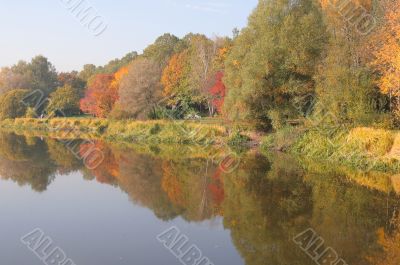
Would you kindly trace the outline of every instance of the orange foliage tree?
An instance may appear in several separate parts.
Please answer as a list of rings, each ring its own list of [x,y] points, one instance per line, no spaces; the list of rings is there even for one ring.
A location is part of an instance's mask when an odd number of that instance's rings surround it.
[[[114,79],[111,84],[112,88],[113,89],[118,90],[121,82],[123,78],[128,72],[129,71],[127,66],[125,66],[121,68],[114,74]]]
[[[188,53],[189,52],[186,51],[173,55],[168,64],[164,70],[162,75],[161,82],[164,87],[164,92],[163,90],[165,96],[171,96],[175,93],[179,91],[184,90],[189,86],[188,73],[189,75],[188,66]]]
[[[86,90],[85,96],[80,102],[80,107],[83,112],[91,114],[97,117],[103,118],[108,116],[114,106],[115,103],[118,99],[118,92],[120,83],[123,78],[128,72],[128,67],[123,67],[113,75],[107,74],[101,74],[97,75],[90,81],[88,86]]]

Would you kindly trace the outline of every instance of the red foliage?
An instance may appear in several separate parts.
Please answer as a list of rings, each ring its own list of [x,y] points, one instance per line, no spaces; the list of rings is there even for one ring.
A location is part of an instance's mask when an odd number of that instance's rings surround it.
[[[209,89],[209,93],[212,95],[213,99],[212,98],[212,103],[219,113],[222,114],[222,108],[223,106],[226,93],[226,88],[223,82],[224,72],[220,71],[216,73],[214,86]]]
[[[80,107],[83,112],[91,114],[97,117],[105,118],[111,111],[115,103],[118,99],[118,88],[113,85],[114,75],[106,74],[100,74],[95,76],[88,86],[86,91],[85,96],[80,102]]]

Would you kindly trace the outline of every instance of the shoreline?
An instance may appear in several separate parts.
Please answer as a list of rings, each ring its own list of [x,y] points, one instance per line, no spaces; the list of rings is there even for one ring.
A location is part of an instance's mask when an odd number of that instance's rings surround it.
[[[216,145],[227,144],[240,146],[246,144],[250,139],[242,134],[237,130],[233,130],[223,125],[209,124],[200,122],[180,120],[175,121],[161,120],[144,121],[130,120],[112,120],[92,118],[56,118],[48,119],[26,118],[18,118],[13,120],[9,119],[0,122],[0,129],[6,130],[40,132],[46,135],[52,135],[58,138],[78,138],[101,139],[109,141],[114,141],[156,144],[182,144],[205,145]]]
[[[247,129],[235,129],[219,124],[213,124],[197,121],[176,120],[178,121],[160,120],[145,121],[127,120],[121,121],[92,118],[57,118],[47,119],[21,118],[13,120],[4,120],[0,122],[0,128],[7,131],[28,132],[38,136],[48,136],[56,138],[70,139],[75,138],[99,140],[104,140],[108,142],[125,143],[134,143],[154,145],[161,144],[178,144],[203,146],[228,146],[239,153],[251,149],[257,149],[265,153],[277,151],[334,165],[344,166],[366,172],[373,170],[384,172],[400,172],[400,132],[366,127],[351,128],[338,132],[334,135],[325,135],[320,130],[291,127],[275,132],[262,137],[254,131]],[[257,135],[256,141],[252,135]]]
[[[310,129],[302,128],[287,128],[265,137],[262,143],[261,148],[263,152],[268,152],[268,150],[276,150],[285,152],[299,157],[317,162],[326,163],[336,166],[343,166],[363,172],[375,171],[386,172],[400,172],[400,132],[391,130],[379,129],[368,127],[356,127],[352,128],[342,129],[334,132],[317,128]]]

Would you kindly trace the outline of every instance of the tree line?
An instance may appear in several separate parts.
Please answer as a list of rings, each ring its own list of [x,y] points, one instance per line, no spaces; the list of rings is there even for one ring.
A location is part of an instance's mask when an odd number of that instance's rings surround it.
[[[117,119],[187,119],[218,116],[231,120],[244,120],[254,122],[260,130],[279,129],[294,121],[304,122],[305,118],[327,123],[388,127],[397,127],[400,123],[400,13],[395,11],[400,7],[400,0],[272,0],[261,0],[248,19],[248,25],[239,31],[235,29],[232,37],[208,37],[204,35],[189,33],[181,39],[169,33],[159,37],[141,53],[132,52],[103,66],[85,65],[81,72],[58,73],[50,62],[43,56],[34,57],[31,62],[20,62],[13,66],[1,69],[0,76],[0,118],[33,117],[43,114],[58,116],[62,114],[69,116],[88,114],[97,117]],[[18,104],[28,91],[39,89],[50,99],[48,104],[40,109]],[[365,21],[366,15],[374,20]]]

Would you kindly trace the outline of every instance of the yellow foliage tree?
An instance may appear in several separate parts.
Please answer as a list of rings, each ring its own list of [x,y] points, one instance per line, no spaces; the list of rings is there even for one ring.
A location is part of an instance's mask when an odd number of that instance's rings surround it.
[[[390,96],[396,99],[395,113],[398,118],[400,115],[400,12],[398,11],[400,7],[400,0],[386,0],[381,3],[383,7],[384,13],[384,22],[377,32],[372,36],[371,47],[374,57],[372,64],[381,74],[378,84],[382,93]]]

